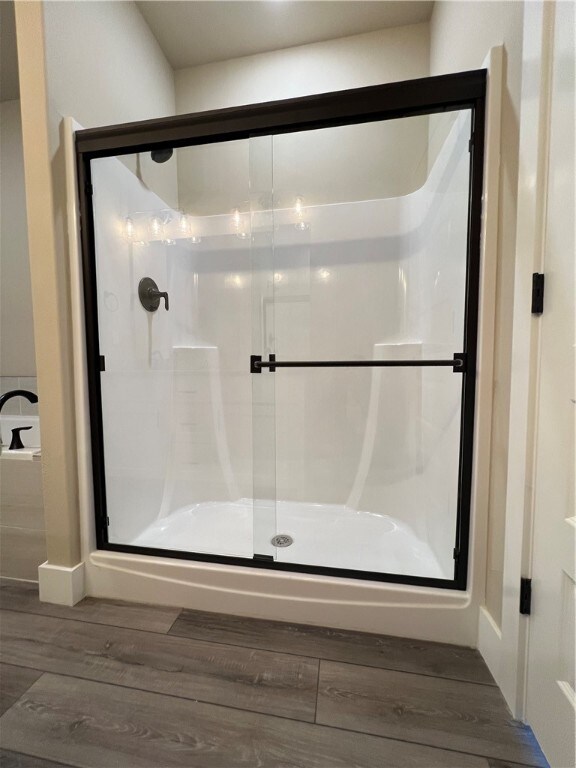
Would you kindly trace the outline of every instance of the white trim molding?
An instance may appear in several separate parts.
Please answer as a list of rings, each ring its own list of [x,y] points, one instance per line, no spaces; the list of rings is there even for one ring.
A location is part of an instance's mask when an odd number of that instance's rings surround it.
[[[499,676],[495,677],[514,716],[523,721],[525,717],[528,628],[529,618],[519,614],[520,576],[530,577],[530,557],[532,534],[532,488],[534,473],[535,396],[538,359],[538,321],[531,314],[532,272],[541,272],[541,247],[542,213],[545,209],[546,191],[545,173],[547,153],[549,69],[548,34],[553,4],[541,0],[525,4],[524,13],[517,222],[515,265],[509,437],[502,617],[502,645]]]
[[[477,448],[477,472],[474,496],[483,525],[482,532],[483,537],[484,557],[478,560],[484,564],[484,570],[477,575],[485,584],[488,540],[488,518],[492,429],[493,385],[497,280],[498,224],[501,151],[501,120],[503,77],[503,46],[494,46],[482,64],[488,71],[486,102],[485,160],[483,202],[483,216],[481,294],[479,325],[479,370],[476,418]],[[480,606],[479,614],[477,647],[494,677],[498,674],[498,655],[497,650],[501,637],[498,628],[485,606]]]
[[[501,668],[500,670],[502,647],[502,633],[489,612],[485,607],[481,607],[479,616],[478,639],[478,648],[491,673],[497,681],[501,675]]]
[[[69,606],[73,606],[85,597],[85,582],[84,577],[85,567],[83,562],[71,567],[59,566],[45,562],[38,567],[39,584],[39,601]]]

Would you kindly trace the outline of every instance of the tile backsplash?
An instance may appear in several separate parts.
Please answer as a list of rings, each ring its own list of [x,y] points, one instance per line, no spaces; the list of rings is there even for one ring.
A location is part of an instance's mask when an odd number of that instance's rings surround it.
[[[0,376],[0,395],[15,389],[23,389],[28,390],[37,394],[37,378],[28,376],[17,377],[11,376]],[[24,398],[18,398],[10,399],[5,405],[2,411],[3,415],[27,416],[34,415],[38,415],[38,405],[30,403]]]

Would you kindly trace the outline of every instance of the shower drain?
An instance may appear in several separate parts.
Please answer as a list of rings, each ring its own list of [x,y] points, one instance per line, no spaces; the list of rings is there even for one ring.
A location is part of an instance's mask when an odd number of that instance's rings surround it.
[[[271,540],[272,545],[276,547],[287,547],[293,544],[293,539],[290,535],[284,534],[275,535]]]

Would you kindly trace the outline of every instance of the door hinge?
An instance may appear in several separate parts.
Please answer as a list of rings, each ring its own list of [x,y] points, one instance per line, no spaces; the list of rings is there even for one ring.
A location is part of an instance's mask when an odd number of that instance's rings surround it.
[[[540,315],[543,313],[544,303],[544,298],[545,276],[541,273],[533,273],[532,280],[532,296],[531,313],[534,315]]]
[[[531,600],[532,596],[531,589],[531,579],[522,577],[521,579],[520,592],[520,601],[519,610],[522,615],[531,615]]]
[[[453,551],[453,559],[456,560],[459,558],[460,553],[460,549],[457,547],[455,547]]]
[[[93,194],[93,186],[90,182],[86,181],[85,184],[85,193],[88,195],[92,196]]]
[[[106,518],[106,525],[109,526],[110,524],[110,520],[108,516]]]
[[[274,557],[270,555],[260,554],[254,554],[253,557],[254,560],[262,561],[267,562],[274,562]]]
[[[100,355],[99,358],[99,368],[101,372],[104,371],[105,371],[105,357],[104,355]]]
[[[468,151],[471,152],[473,148],[474,144],[474,134],[472,134],[468,144]]]

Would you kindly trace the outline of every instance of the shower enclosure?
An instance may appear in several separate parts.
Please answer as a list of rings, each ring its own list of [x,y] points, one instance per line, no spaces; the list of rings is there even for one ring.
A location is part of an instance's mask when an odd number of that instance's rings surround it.
[[[476,71],[291,100],[77,132],[97,542],[100,549],[460,589],[466,588],[473,433],[483,142],[485,71]]]

